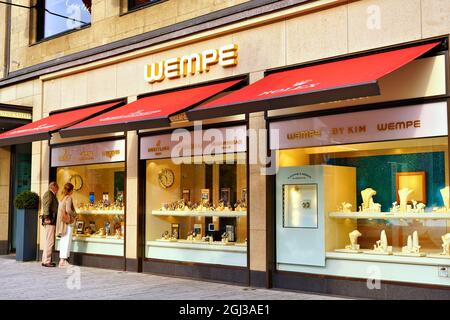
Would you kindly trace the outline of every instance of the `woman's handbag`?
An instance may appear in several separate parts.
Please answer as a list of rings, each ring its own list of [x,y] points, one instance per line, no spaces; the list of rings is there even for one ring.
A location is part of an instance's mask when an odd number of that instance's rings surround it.
[[[72,218],[69,213],[68,214],[65,207],[65,203],[66,199],[65,197],[63,201],[64,203],[64,204],[61,209],[61,221],[66,224],[71,224],[73,222],[72,219]]]

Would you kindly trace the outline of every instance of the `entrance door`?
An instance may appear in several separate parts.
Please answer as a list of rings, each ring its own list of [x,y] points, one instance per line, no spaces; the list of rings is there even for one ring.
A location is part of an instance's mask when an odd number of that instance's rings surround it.
[[[11,147],[12,159],[11,182],[11,194],[12,192],[10,207],[10,227],[9,248],[10,252],[15,252],[16,246],[16,233],[17,211],[15,208],[13,201],[16,195],[22,192],[31,190],[31,144],[22,144]]]

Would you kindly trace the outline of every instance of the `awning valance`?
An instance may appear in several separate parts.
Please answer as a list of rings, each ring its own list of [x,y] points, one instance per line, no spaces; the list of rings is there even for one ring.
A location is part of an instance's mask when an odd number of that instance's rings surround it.
[[[170,117],[196,105],[233,86],[241,82],[243,80],[234,80],[232,81],[222,82],[218,83],[158,94],[142,98],[138,100],[75,125],[60,131],[61,137],[68,137],[88,135],[100,133],[109,133],[113,132],[166,127],[170,125]]]
[[[384,76],[398,69],[436,47],[441,42],[434,42],[427,44],[421,45],[342,60],[333,62],[320,64],[273,73],[262,79],[252,84],[230,94],[199,106],[187,112],[188,120],[196,120],[284,108],[370,96],[379,95],[380,91],[377,81]]]
[[[102,112],[106,111],[120,104],[122,102],[114,102],[105,104],[78,109],[56,113],[34,122],[22,126],[4,133],[0,134],[0,146],[19,144],[48,139],[51,137],[51,133],[55,132],[63,128],[74,124],[84,120],[92,116],[95,116]]]

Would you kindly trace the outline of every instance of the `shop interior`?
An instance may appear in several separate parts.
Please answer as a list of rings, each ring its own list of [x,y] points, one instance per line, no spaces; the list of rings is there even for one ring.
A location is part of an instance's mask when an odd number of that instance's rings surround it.
[[[123,256],[124,249],[125,221],[124,217],[125,163],[116,163],[100,164],[64,167],[57,168],[57,182],[60,187],[60,193],[65,183],[69,182],[74,185],[74,189],[73,198],[75,209],[78,215],[74,229],[73,251],[75,252],[110,255],[119,256]],[[58,198],[63,198],[60,194]]]
[[[246,265],[247,237],[247,179],[246,154],[233,154],[227,156],[226,162],[222,156],[212,158],[200,157],[173,159],[147,160],[146,165],[146,232],[147,245],[146,257],[151,258],[183,260],[187,259],[194,262]]]
[[[278,151],[279,167],[299,167],[319,165],[331,168],[328,175],[329,186],[324,195],[325,251],[335,257],[341,255],[349,259],[372,255],[392,257],[399,261],[397,257],[428,259],[450,259],[450,233],[449,224],[450,218],[448,169],[448,137],[429,138],[329,146],[311,147]],[[318,200],[310,186],[300,186],[293,189],[283,190],[284,227],[299,227],[295,224],[301,223],[304,228],[318,223],[314,219],[301,217],[305,208],[293,202],[304,197],[301,193],[312,199],[312,207]],[[345,175],[338,174],[341,167],[354,168]],[[299,195],[292,195],[295,190]]]

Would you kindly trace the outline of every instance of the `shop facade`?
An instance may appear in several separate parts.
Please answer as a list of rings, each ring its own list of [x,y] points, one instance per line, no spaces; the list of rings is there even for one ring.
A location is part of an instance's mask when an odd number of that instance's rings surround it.
[[[34,98],[33,121],[50,120],[59,115],[68,121],[45,129],[38,139],[32,139],[31,166],[31,189],[42,195],[51,181],[74,183],[76,208],[81,217],[77,223],[72,260],[77,264],[131,271],[181,276],[263,287],[272,287],[379,298],[406,297],[412,287],[417,295],[426,292],[440,298],[449,294],[450,278],[441,276],[450,265],[450,258],[444,254],[448,222],[445,187],[449,185],[448,134],[449,89],[448,32],[425,26],[426,35],[408,32],[414,11],[403,12],[405,22],[394,35],[384,34],[385,30],[364,29],[357,16],[367,16],[365,2],[316,1],[250,18],[246,21],[144,47],[114,56],[42,75],[31,83]],[[329,27],[312,36],[303,29],[323,23]],[[414,189],[407,199],[397,197],[399,189]],[[214,133],[225,138],[211,151]],[[386,4],[379,2],[386,13],[396,9]],[[356,71],[345,68],[353,63],[362,63]],[[320,74],[310,72],[311,68],[325,68]],[[361,25],[346,30],[349,22]],[[372,198],[362,198],[370,189]],[[67,116],[69,112],[79,113],[73,118]],[[333,43],[325,48],[318,43]],[[397,23],[389,16],[392,26]]]

